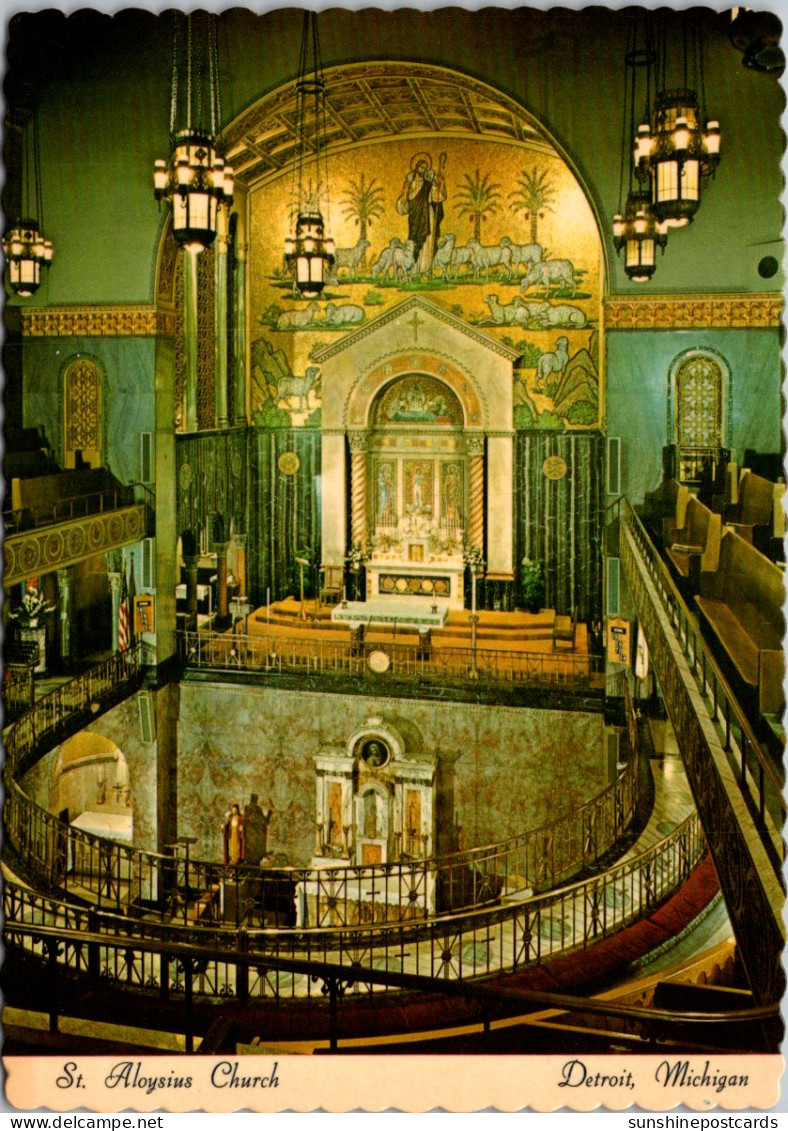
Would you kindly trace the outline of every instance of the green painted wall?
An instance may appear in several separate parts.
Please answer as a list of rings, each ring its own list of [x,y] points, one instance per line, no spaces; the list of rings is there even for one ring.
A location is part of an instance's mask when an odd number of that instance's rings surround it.
[[[140,433],[155,430],[155,412],[153,381],[155,339],[129,338],[92,338],[71,336],[59,338],[26,339],[24,350],[24,378],[25,384],[24,425],[30,427],[43,425],[47,439],[58,461],[62,460],[63,400],[63,370],[69,362],[80,355],[96,361],[104,376],[105,407],[103,416],[104,428],[104,451],[109,454],[109,466],[114,475],[124,483],[140,479]]]
[[[608,436],[622,438],[621,463],[621,492],[635,504],[642,502],[646,493],[657,489],[662,477],[662,447],[668,443],[668,376],[676,355],[693,348],[710,348],[725,357],[732,375],[732,398],[725,411],[730,421],[730,446],[741,459],[746,448],[771,454],[781,450],[780,361],[780,340],[778,330],[696,330],[669,332],[610,332],[607,338],[607,398],[606,411]]]

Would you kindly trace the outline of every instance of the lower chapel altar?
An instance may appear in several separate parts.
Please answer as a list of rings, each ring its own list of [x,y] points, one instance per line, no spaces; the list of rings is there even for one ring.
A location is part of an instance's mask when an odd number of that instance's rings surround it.
[[[513,366],[517,352],[420,297],[413,296],[371,324],[314,354],[322,369],[323,427],[321,495],[322,511],[322,564],[324,573],[341,572],[349,554],[364,555],[368,597],[378,602],[413,598],[415,617],[418,603],[443,608],[462,608],[465,553],[485,561],[487,578],[505,581],[513,580]]]

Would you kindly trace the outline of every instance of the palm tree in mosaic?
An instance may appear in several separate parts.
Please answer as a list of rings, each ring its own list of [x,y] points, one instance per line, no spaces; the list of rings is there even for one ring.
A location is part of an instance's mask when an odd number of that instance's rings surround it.
[[[467,216],[473,224],[473,238],[481,240],[481,224],[500,209],[500,183],[490,183],[490,176],[488,172],[482,177],[477,167],[474,176],[465,173],[464,181],[457,190],[455,209],[459,216]]]
[[[522,211],[526,219],[530,221],[530,242],[534,244],[538,243],[538,223],[548,211],[553,211],[551,205],[555,201],[556,183],[546,167],[536,164],[530,169],[523,169],[517,181],[518,188],[510,194],[510,203],[518,211]]]
[[[378,220],[386,213],[383,204],[384,188],[376,183],[376,178],[366,181],[363,171],[359,180],[350,179],[349,186],[341,202],[344,207],[345,218],[352,221],[359,230],[359,240],[366,240],[374,220]],[[366,266],[366,249],[359,264],[359,266]]]

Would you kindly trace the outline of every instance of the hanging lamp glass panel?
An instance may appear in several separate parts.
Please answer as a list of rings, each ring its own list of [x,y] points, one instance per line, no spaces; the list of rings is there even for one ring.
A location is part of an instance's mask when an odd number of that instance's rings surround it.
[[[655,103],[654,127],[647,153],[646,140],[649,131],[643,130],[639,146],[636,150],[636,171],[651,173],[653,190],[652,205],[657,221],[670,227],[683,226],[691,222],[700,204],[702,176],[712,175],[719,161],[720,131],[717,121],[709,122],[705,132],[701,128],[698,100],[695,91],[681,89],[660,92]]]
[[[41,278],[41,266],[48,267],[53,259],[53,246],[51,241],[45,239],[35,220],[25,219],[16,222],[3,238],[2,245],[4,254],[8,262],[9,282],[14,292],[21,297],[30,297],[39,289]]]

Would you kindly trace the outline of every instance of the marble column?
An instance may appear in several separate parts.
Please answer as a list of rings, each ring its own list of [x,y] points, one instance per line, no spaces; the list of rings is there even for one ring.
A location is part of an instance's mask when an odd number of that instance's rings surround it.
[[[118,635],[118,617],[120,605],[120,597],[122,576],[120,572],[112,571],[108,571],[108,578],[110,586],[111,598],[111,649],[113,653],[117,653],[119,648]]]
[[[367,536],[367,477],[368,473],[367,432],[350,432],[348,437],[351,454],[351,543],[360,545],[362,550],[366,550]]]
[[[248,534],[235,533],[233,537],[236,551],[236,565],[235,569],[237,582],[239,587],[238,592],[239,600],[245,601],[247,595],[246,578],[246,559]]]
[[[234,371],[234,420],[236,424],[246,424],[246,374],[247,370],[246,347],[246,245],[238,243],[236,252],[235,289],[234,332],[235,337],[234,348],[235,373]]]
[[[198,598],[197,587],[199,555],[184,555],[184,563],[186,571],[187,605],[187,629],[193,631],[197,629]]]
[[[486,503],[487,525],[487,576],[493,575],[502,580],[514,579],[513,557],[513,433],[498,433],[487,437],[487,482]]]
[[[321,501],[322,517],[321,521],[322,565],[344,566],[346,554],[346,440],[344,430],[325,430],[323,434],[321,464]]]
[[[484,488],[484,452],[485,438],[483,433],[466,433],[465,442],[468,459],[468,478],[469,482],[468,501],[468,516],[466,528],[466,537],[469,547],[477,547],[484,552],[484,515],[485,511]]]
[[[198,419],[197,385],[198,377],[197,346],[198,305],[197,264],[197,253],[186,251],[184,255],[184,355],[185,377],[185,416],[184,427],[186,432],[197,431]]]
[[[227,273],[228,269],[227,210],[222,206],[218,211],[218,228],[215,257],[215,411],[217,427],[223,428],[229,425],[227,386],[228,375],[227,324]]]
[[[71,650],[70,619],[70,608],[72,568],[57,569],[58,603],[58,610],[60,625],[59,643],[61,659],[66,661],[70,658]],[[117,632],[117,618],[114,617],[114,631]]]

